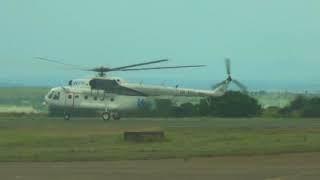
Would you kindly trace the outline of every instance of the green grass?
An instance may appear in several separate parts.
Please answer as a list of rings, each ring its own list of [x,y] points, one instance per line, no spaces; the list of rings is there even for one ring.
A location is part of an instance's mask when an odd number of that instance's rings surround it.
[[[42,111],[46,111],[45,107],[42,104],[45,95],[49,92],[50,88],[42,87],[1,87],[0,90],[0,105],[3,106],[7,106],[28,107],[32,107],[38,110]]]
[[[313,152],[320,151],[320,119],[269,119],[265,118],[239,119],[188,118],[178,119],[171,118],[167,119],[130,118],[119,121],[104,122],[99,119],[74,119],[70,121],[66,121],[56,118],[50,118],[38,116],[24,116],[20,117],[0,117],[0,161],[72,161],[105,160],[148,159],[205,157],[216,156],[273,154],[303,152]],[[162,142],[140,143],[127,142],[123,141],[122,133],[125,131],[137,131],[140,130],[164,130],[166,135],[166,140]]]

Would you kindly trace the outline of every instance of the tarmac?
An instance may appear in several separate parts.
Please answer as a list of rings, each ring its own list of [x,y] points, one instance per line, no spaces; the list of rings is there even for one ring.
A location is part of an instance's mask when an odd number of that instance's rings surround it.
[[[239,179],[250,180],[248,179],[284,180],[305,179],[303,180],[314,179],[320,179],[320,153],[303,153],[299,154],[287,154],[277,155],[255,156],[220,157],[181,159],[145,160],[111,161],[85,162],[0,162],[0,180],[60,180],[64,179],[69,180],[88,180],[109,179],[122,180],[124,179],[137,180],[147,179],[158,180],[168,179],[177,180],[181,179],[186,180]]]

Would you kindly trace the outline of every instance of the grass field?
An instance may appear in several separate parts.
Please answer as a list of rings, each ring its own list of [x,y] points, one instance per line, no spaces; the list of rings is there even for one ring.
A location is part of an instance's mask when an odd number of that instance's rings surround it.
[[[9,112],[26,112],[30,111],[45,112],[47,111],[46,107],[42,105],[43,99],[44,101],[44,96],[49,92],[50,88],[40,87],[1,87],[0,90],[0,112],[8,111]]]
[[[103,122],[102,120],[96,118],[88,119],[74,119],[70,121],[66,121],[56,118],[50,118],[42,116],[19,116],[15,117],[0,117],[0,161],[63,161],[114,160],[180,158],[188,159],[194,157],[228,156],[231,155],[254,155],[307,152],[315,152],[320,151],[320,119],[272,119],[264,118],[242,119],[185,118],[181,119],[170,118],[166,119],[131,118],[118,121]],[[162,142],[136,143],[123,141],[122,133],[125,131],[140,131],[142,130],[164,130],[166,134],[166,140]]]

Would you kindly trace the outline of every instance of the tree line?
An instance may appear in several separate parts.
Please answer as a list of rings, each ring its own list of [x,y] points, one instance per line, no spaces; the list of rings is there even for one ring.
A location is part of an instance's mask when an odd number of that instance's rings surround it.
[[[278,110],[278,114],[282,116],[297,117],[320,117],[320,97],[308,97],[301,95],[299,95],[287,106],[284,108]]]
[[[185,117],[204,116],[227,117],[252,117],[261,115],[262,111],[262,107],[257,100],[246,94],[239,92],[229,91],[224,96],[218,97],[212,97],[201,99],[199,104],[185,103],[179,106],[175,106],[170,99],[160,99],[156,100],[156,104],[157,108],[154,110],[143,110],[139,112],[135,112],[130,116],[136,116],[159,117]]]
[[[224,95],[220,97],[211,97],[201,100],[199,104],[185,103],[179,106],[175,106],[170,99],[164,99],[156,100],[157,109],[150,111],[146,110],[134,113],[133,116],[161,117],[194,117],[199,116],[222,117],[257,117],[261,116],[268,117],[320,117],[320,97],[308,97],[301,95],[296,97],[290,104],[283,108],[277,107],[272,107],[264,108],[259,104],[258,100],[246,94],[240,92],[234,91],[229,91]]]

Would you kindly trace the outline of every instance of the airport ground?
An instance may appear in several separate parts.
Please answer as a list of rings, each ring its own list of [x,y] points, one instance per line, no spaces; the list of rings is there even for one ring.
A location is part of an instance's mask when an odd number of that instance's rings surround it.
[[[117,179],[142,179],[138,177],[157,179],[210,179],[215,176],[219,179],[317,179],[320,165],[320,119],[282,118],[180,118],[158,118],[154,119],[144,118],[125,118],[119,121],[104,122],[99,118],[74,118],[69,121],[65,121],[60,118],[50,118],[42,116],[0,116],[0,172],[2,179],[103,179],[107,176]],[[123,131],[148,131],[151,130],[163,130],[167,138],[161,142],[150,142],[142,143],[124,142],[123,137]]]
[[[262,179],[269,180],[314,180],[320,179],[320,153],[300,153],[298,154],[292,154],[253,156],[242,156],[199,158],[193,158],[187,161],[180,159],[150,160],[101,161],[77,162],[26,162],[0,163],[0,175],[1,179],[10,180],[45,180],[67,179],[65,180],[118,179],[120,180],[125,179],[136,180],[147,179],[160,180],[164,179],[169,180],[177,180],[181,179],[186,180],[210,180],[214,179],[225,180],[223,179],[252,180]]]

